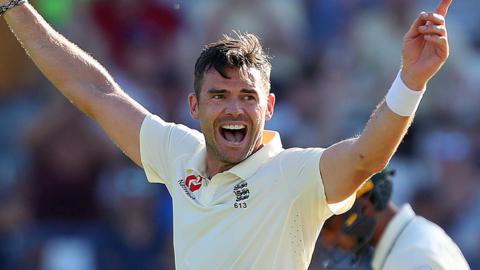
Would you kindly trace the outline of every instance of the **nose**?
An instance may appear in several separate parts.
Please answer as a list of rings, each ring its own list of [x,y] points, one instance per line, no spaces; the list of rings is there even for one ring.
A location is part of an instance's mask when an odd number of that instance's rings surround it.
[[[233,101],[228,102],[228,103],[225,109],[225,114],[230,115],[233,117],[237,117],[243,114],[244,112],[244,111],[240,103],[240,102],[231,100]]]

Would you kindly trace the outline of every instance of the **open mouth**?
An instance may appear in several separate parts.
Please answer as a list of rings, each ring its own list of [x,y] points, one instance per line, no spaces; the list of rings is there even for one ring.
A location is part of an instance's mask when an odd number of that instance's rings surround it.
[[[231,143],[242,143],[246,136],[247,130],[246,126],[242,124],[228,124],[226,125],[222,125],[220,128],[220,133],[225,140]]]

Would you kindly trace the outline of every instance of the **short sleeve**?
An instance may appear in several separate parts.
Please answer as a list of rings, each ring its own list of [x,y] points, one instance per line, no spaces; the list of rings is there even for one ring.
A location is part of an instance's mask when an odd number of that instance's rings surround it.
[[[288,176],[297,180],[291,182],[293,185],[291,190],[299,196],[299,201],[302,205],[302,209],[310,209],[309,213],[315,213],[317,220],[321,222],[334,214],[340,214],[349,210],[355,201],[355,194],[353,194],[342,202],[331,204],[327,203],[323,180],[320,173],[319,162],[324,150],[323,148],[310,148],[293,151],[292,156],[286,159],[289,160],[284,163],[289,171],[297,173],[296,175]]]
[[[328,206],[333,215],[339,215],[344,213],[348,211],[353,205],[355,201],[356,197],[356,193],[354,191],[349,197],[342,201],[337,203],[328,204]]]
[[[146,175],[149,182],[154,183],[161,183],[168,184],[170,174],[175,168],[177,158],[185,153],[193,153],[202,142],[203,136],[197,131],[189,128],[185,126],[166,122],[159,117],[151,114],[146,116],[142,124],[140,132],[140,147],[141,161]]]

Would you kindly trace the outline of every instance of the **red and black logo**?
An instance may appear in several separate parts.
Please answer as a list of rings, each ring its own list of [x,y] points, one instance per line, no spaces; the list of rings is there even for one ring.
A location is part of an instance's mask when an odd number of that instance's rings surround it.
[[[196,190],[200,189],[201,185],[202,185],[203,177],[201,176],[189,175],[185,180],[185,184],[189,189],[191,192],[195,192]]]
[[[204,178],[203,176],[197,175],[189,175],[185,179],[180,179],[178,182],[187,195],[191,198],[194,199],[193,193],[198,190],[199,190],[202,185]]]

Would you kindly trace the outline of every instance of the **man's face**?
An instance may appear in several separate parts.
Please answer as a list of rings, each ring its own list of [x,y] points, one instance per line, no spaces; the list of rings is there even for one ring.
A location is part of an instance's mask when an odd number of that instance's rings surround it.
[[[227,68],[226,73],[229,78],[225,78],[212,67],[204,75],[199,96],[190,95],[189,102],[192,116],[200,121],[200,127],[205,137],[207,148],[207,157],[226,164],[236,164],[245,159],[262,146],[262,135],[265,123],[272,117],[275,99],[273,94],[269,94],[263,83],[260,71],[254,68],[248,69],[248,80],[242,79],[238,68]]]

